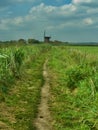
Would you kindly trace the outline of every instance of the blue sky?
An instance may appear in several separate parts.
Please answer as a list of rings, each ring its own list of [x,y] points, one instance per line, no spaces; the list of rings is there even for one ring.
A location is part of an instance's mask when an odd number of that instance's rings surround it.
[[[56,40],[76,42],[97,42],[98,40],[98,0],[2,0],[0,3],[0,40],[16,40],[22,38],[26,39],[30,38],[34,38],[39,40],[43,40],[43,35],[45,29],[47,34],[47,35],[52,36],[52,40]]]

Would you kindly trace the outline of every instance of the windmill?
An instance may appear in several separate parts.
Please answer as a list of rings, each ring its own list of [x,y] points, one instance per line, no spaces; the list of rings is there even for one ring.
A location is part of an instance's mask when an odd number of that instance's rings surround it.
[[[51,36],[50,38],[50,36],[46,36],[46,31],[44,31],[44,41],[45,43],[49,43],[50,41]]]

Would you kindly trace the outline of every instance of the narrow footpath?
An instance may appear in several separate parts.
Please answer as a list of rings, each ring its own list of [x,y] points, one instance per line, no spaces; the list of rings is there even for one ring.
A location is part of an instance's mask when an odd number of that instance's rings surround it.
[[[46,60],[43,66],[43,70],[44,84],[41,91],[41,101],[38,108],[38,113],[37,118],[36,118],[34,123],[37,130],[53,130],[52,127],[52,123],[51,125],[52,120],[50,114],[48,104],[49,97],[50,93],[49,95],[49,90],[50,86],[49,85],[49,81],[47,69],[47,64],[48,60]]]

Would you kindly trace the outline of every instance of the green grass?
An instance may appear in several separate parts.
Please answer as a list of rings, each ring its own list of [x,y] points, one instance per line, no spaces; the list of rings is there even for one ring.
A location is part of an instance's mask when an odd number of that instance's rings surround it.
[[[89,53],[92,54],[98,54],[98,46],[73,46],[73,48],[81,50],[83,52]]]
[[[23,130],[35,130],[33,123],[37,113],[37,108],[40,101],[40,93],[41,87],[42,87],[44,82],[42,74],[43,69],[43,65],[45,61],[45,59],[47,55],[47,51],[45,52],[44,53],[43,51],[47,50],[44,48],[48,48],[43,45],[44,46],[32,46],[22,47],[22,48],[24,52],[25,58],[23,61],[24,62],[20,70],[21,73],[18,79],[15,77],[13,84],[11,84],[10,83],[8,92],[6,93],[3,91],[1,91],[0,96],[1,96],[0,107],[0,129],[11,130],[11,129],[18,130],[16,129]],[[3,89],[6,88],[6,90],[8,86],[4,86]],[[8,85],[9,81],[8,80],[7,85]],[[22,49],[20,48],[15,48],[18,49]],[[43,53],[42,55],[42,51]]]
[[[43,69],[43,65],[46,59],[48,59],[48,69],[50,80],[50,89],[51,95],[49,98],[49,104],[52,117],[54,130],[98,130],[98,55],[97,57],[98,51],[98,47],[70,46],[54,46],[47,44],[42,44],[40,45],[34,45],[12,46],[5,48],[0,49],[0,80],[0,129],[9,130],[35,130],[33,122],[37,114],[38,110],[38,105],[40,101],[40,95],[41,87],[43,86],[44,82],[42,74]]]
[[[57,130],[88,130],[92,129],[97,130],[98,128],[98,118],[97,120],[98,114],[98,110],[97,112],[98,106],[98,88],[97,90],[98,82],[97,78],[98,74],[98,70],[97,65],[98,67],[98,62],[91,54],[93,50],[91,47],[89,53],[85,54],[85,51],[81,50],[82,46],[77,49],[76,47],[66,47],[62,46],[64,47],[54,47],[52,48],[49,62],[49,68],[50,80],[51,90],[50,105],[50,109],[53,116],[54,122],[54,128]],[[85,46],[85,50],[89,48],[88,47],[86,48]]]

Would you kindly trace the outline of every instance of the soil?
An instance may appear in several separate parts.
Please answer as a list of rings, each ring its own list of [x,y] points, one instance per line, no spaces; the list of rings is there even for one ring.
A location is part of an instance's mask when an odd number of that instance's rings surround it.
[[[49,96],[50,95],[49,90],[50,86],[49,85],[49,81],[47,69],[47,62],[49,61],[46,60],[43,66],[43,73],[44,81],[45,81],[41,91],[41,101],[38,108],[38,113],[37,118],[36,118],[34,123],[37,130],[53,130],[52,127],[52,121],[50,113],[48,104]]]

